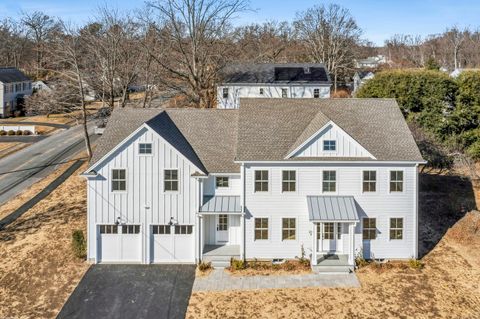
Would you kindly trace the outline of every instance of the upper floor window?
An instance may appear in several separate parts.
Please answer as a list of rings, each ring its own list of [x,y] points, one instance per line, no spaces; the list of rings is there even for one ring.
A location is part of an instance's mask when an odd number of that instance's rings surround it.
[[[227,88],[223,88],[222,90],[222,94],[223,98],[228,98],[229,89]]]
[[[256,170],[255,173],[255,184],[254,189],[255,187],[255,192],[268,192],[268,182],[269,178],[268,174],[268,170]]]
[[[323,171],[323,175],[322,190],[324,192],[335,192],[336,190],[336,171]]]
[[[315,88],[313,92],[314,99],[315,98],[319,98],[320,96],[320,89],[316,88]]]
[[[296,219],[294,218],[282,218],[282,240],[295,240],[296,238]]]
[[[229,178],[227,177],[221,176],[217,176],[216,179],[216,188],[228,188],[229,186]]]
[[[375,192],[376,190],[376,171],[363,171],[363,192]]]
[[[393,240],[399,240],[403,239],[403,218],[390,218],[390,239]]]
[[[390,192],[403,192],[403,171],[390,171]]]
[[[257,240],[268,240],[268,218],[255,218],[254,227],[254,239]]]
[[[126,189],[126,170],[124,169],[112,169],[112,181],[111,179],[112,187],[112,191],[125,191]]]
[[[326,151],[335,151],[336,149],[336,141],[334,140],[324,140],[323,143],[323,150]]]
[[[264,88],[259,88],[259,93],[260,95],[264,95]]]
[[[289,171],[282,171],[282,192],[295,192],[296,190],[296,171],[292,170],[287,170]]]
[[[178,183],[179,185],[178,178],[178,170],[176,169],[169,169],[164,171],[164,190],[167,191],[178,191]]]
[[[139,143],[139,154],[145,155],[152,154],[152,143]]]
[[[365,240],[369,240],[376,239],[376,218],[363,218],[363,225],[362,223],[363,229],[363,239]]]
[[[282,88],[281,90],[282,98],[287,98],[288,96],[288,92],[286,88]]]

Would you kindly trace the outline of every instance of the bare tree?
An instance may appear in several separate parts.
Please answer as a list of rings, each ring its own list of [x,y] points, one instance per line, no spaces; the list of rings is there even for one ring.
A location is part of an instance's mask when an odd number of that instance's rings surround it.
[[[215,103],[215,85],[218,72],[224,65],[232,44],[227,38],[231,32],[230,21],[237,13],[247,10],[249,3],[245,0],[160,0],[148,2],[148,7],[152,10],[157,34],[160,38],[159,45],[155,48],[151,48],[150,53],[157,64],[164,70],[169,77],[161,83],[185,95],[190,103],[199,107],[213,107]]]
[[[297,32],[301,40],[305,41],[310,61],[324,63],[328,71],[333,75],[334,81],[334,88],[337,89],[337,80],[340,73],[352,68],[354,55],[352,49],[360,40],[361,30],[347,9],[335,4],[328,5],[315,6],[303,12],[298,13],[294,25]]]
[[[450,29],[447,29],[445,35],[451,47],[451,50],[453,54],[454,69],[457,69],[461,67],[461,65],[459,62],[459,53],[465,40],[466,36],[466,30],[461,30],[457,27],[455,26]]]

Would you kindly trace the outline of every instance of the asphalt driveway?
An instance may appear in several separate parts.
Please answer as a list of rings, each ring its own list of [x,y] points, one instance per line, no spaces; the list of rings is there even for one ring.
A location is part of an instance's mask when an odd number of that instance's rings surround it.
[[[195,265],[93,265],[87,272],[62,309],[57,318],[180,318],[184,318],[187,308],[195,276]]]

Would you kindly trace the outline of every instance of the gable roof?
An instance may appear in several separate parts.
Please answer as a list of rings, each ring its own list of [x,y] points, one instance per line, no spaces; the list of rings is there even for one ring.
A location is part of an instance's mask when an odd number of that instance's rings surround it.
[[[223,83],[281,83],[305,83],[330,84],[330,78],[323,64],[317,63],[304,63],[276,64],[267,63],[263,64],[234,64],[227,67],[221,72],[221,75]]]
[[[0,82],[7,83],[17,82],[30,81],[30,78],[29,78],[22,72],[16,68],[12,67],[3,67],[5,68],[0,68]]]
[[[240,99],[240,105],[239,128],[237,155],[237,161],[285,161],[285,157],[326,124],[327,119],[332,121],[360,144],[378,160],[383,161],[424,161],[397,104],[394,99]]]

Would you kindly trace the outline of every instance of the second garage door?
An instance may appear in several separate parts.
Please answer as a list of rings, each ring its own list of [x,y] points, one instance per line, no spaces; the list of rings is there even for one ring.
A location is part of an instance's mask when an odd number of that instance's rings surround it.
[[[99,225],[98,228],[99,237],[98,246],[98,262],[115,263],[129,262],[142,263],[142,247],[140,225]]]
[[[191,263],[195,261],[194,252],[194,246],[193,225],[177,225],[173,226],[167,225],[152,225],[151,230],[150,261],[154,263],[164,263],[168,262],[173,263],[177,262],[186,263]]]

